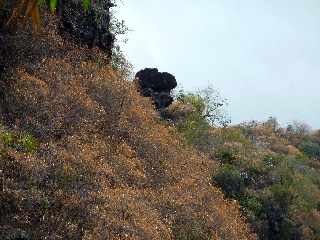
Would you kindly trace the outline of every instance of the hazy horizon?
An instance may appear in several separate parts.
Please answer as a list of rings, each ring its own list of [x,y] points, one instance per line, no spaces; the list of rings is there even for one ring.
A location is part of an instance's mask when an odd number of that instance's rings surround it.
[[[122,47],[136,71],[146,67],[156,67],[161,71],[167,71],[176,76],[178,83],[187,90],[192,91],[211,85],[220,92],[223,97],[228,99],[229,104],[228,111],[232,119],[232,123],[254,120],[262,121],[271,116],[276,117],[282,125],[295,120],[306,122],[314,128],[320,128],[320,83],[317,78],[320,74],[320,27],[320,2],[313,0],[300,1],[296,0],[269,1],[257,0],[238,1],[234,0],[219,0],[181,1],[155,0],[149,1],[142,0],[134,2],[124,1],[124,5],[119,6],[120,18],[125,20],[129,28],[133,30],[128,35],[129,42]]]

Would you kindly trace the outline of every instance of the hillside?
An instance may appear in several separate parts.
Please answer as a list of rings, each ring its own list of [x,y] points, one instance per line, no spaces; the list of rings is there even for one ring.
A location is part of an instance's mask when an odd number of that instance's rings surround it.
[[[210,122],[210,117],[216,124],[224,120],[223,115],[219,115],[220,106],[214,94],[211,102],[206,93],[187,93],[181,92],[178,96],[177,101],[166,110],[166,115],[188,143],[200,151],[209,155],[219,166],[212,175],[212,182],[219,186],[228,198],[238,201],[242,211],[246,216],[260,239],[276,239],[315,240],[320,239],[320,161],[320,130],[314,131],[306,123],[294,122],[285,127],[279,125],[275,118],[270,118],[264,122],[254,121],[240,124],[221,127],[215,127]]]
[[[36,36],[20,30],[14,34],[2,33],[0,63],[2,70],[0,84],[0,115],[1,119],[0,164],[2,186],[0,197],[0,239],[182,239],[255,239],[241,213],[237,202],[225,200],[222,192],[212,184],[211,177],[217,166],[216,162],[187,145],[175,128],[163,122],[149,100],[140,96],[131,82],[105,64],[103,54],[97,49],[88,50],[60,37],[57,33],[55,19],[45,22],[45,29]]]
[[[229,198],[237,199],[261,239],[320,239],[320,214],[319,210],[320,188],[319,180],[320,172],[319,160],[320,156],[319,133],[300,132],[302,124],[296,128],[280,128],[272,118],[267,121],[262,123],[249,123],[231,127],[225,130],[218,130],[214,131],[215,138],[221,140],[215,148],[214,156],[220,161],[221,167],[214,177],[214,182],[220,186]]]

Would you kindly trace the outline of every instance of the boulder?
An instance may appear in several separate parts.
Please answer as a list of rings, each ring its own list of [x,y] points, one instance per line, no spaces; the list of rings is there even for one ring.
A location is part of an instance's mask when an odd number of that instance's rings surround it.
[[[141,95],[147,97],[151,97],[157,109],[162,109],[167,107],[173,102],[173,98],[171,95],[171,90],[177,86],[177,82],[175,78],[172,74],[165,72],[159,72],[157,68],[145,68],[137,73],[135,77],[136,82]]]
[[[165,91],[170,91],[176,87],[177,83],[175,78],[172,74],[165,72],[158,72],[158,68],[146,68],[146,69],[139,71],[136,75],[137,78],[139,78],[139,83],[142,89],[150,88],[151,89],[158,92]]]

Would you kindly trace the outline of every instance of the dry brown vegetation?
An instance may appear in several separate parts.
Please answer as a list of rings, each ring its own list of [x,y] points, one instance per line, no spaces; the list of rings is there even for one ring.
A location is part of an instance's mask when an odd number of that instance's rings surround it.
[[[104,59],[94,50],[76,47],[70,42],[62,40],[55,32],[54,24],[47,24],[46,31],[35,38],[27,33],[20,32],[14,35],[7,35],[2,43],[1,64],[6,65],[6,72],[1,81],[0,112],[3,122],[0,133],[10,132],[15,135],[30,134],[38,141],[37,151],[31,153],[0,143],[0,168],[3,172],[4,180],[4,188],[0,195],[0,235],[13,233],[19,229],[24,231],[34,239],[256,239],[239,213],[239,207],[236,202],[224,200],[223,195],[219,189],[210,184],[210,177],[215,168],[215,163],[186,146],[173,127],[169,127],[161,122],[148,99],[139,96],[132,83],[102,63]]]

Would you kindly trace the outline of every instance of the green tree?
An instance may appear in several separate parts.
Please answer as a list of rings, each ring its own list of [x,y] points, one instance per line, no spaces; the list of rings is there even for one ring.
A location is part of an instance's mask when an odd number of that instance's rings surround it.
[[[172,118],[178,131],[184,136],[188,143],[192,145],[201,151],[208,152],[212,150],[213,145],[213,140],[209,130],[213,127],[222,126],[224,127],[228,125],[229,121],[224,111],[224,105],[226,104],[226,100],[222,99],[218,93],[213,88],[209,87],[207,89],[193,93],[187,93],[182,90],[179,91],[176,95],[177,104],[181,106],[181,110],[176,113],[172,113]]]
[[[179,91],[176,97],[177,100],[183,103],[192,105],[195,110],[194,113],[201,119],[205,120],[212,126],[221,126],[225,127],[231,122],[226,113],[224,108],[227,103],[226,99],[223,99],[217,91],[210,86],[205,89],[199,91],[195,93],[186,93],[182,90]]]

